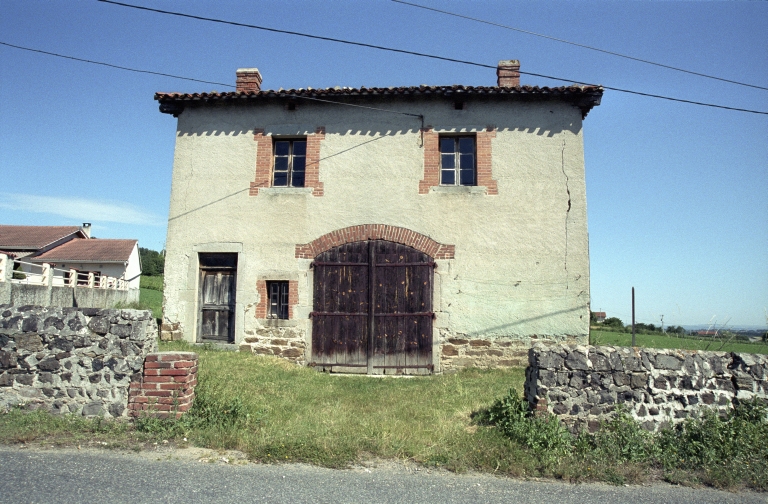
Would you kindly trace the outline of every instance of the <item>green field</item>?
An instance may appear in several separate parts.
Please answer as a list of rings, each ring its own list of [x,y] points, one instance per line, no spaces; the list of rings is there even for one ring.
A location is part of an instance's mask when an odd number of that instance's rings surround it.
[[[751,343],[740,341],[728,341],[727,337],[723,339],[710,339],[690,337],[680,337],[657,333],[655,334],[636,334],[636,346],[650,348],[679,349],[736,352],[768,354],[768,343]],[[592,329],[590,333],[590,344],[597,345],[631,346],[632,333],[625,333],[597,330]]]
[[[153,317],[157,319],[162,318],[162,307],[163,293],[160,291],[150,289],[140,288],[140,294],[139,309],[152,309]]]
[[[163,292],[163,286],[164,276],[143,276],[143,274],[140,278],[140,287],[143,289],[149,289],[158,291]]]

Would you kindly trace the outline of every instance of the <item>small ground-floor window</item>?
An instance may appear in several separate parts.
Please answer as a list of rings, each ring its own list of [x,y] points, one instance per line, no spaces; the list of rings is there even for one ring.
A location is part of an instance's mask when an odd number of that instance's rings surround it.
[[[267,288],[269,299],[268,313],[267,318],[288,319],[289,293],[289,285],[288,281],[267,281]]]

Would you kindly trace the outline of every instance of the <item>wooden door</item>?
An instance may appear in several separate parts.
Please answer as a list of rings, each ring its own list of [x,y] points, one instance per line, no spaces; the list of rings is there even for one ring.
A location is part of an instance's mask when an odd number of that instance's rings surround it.
[[[314,261],[314,301],[312,343],[312,358],[314,365],[329,371],[380,374],[416,374],[429,373],[432,369],[432,283],[434,263],[428,255],[407,246],[382,240],[348,243],[320,254]]]
[[[202,341],[213,340],[233,343],[234,337],[236,270],[236,254],[200,254],[200,285],[198,339]]]

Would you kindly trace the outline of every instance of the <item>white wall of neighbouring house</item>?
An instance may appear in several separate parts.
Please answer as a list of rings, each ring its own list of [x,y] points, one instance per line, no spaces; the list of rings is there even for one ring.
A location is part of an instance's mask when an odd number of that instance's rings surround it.
[[[436,261],[434,289],[435,330],[438,339],[466,337],[529,342],[533,339],[574,340],[586,342],[589,326],[589,265],[585,179],[581,110],[561,101],[498,101],[478,97],[467,99],[464,110],[454,110],[452,99],[394,100],[374,106],[424,116],[424,123],[439,133],[481,132],[491,125],[497,133],[492,141],[492,178],[498,182],[498,195],[488,195],[483,188],[433,188],[428,194],[419,194],[419,183],[424,177],[424,155],[419,118],[324,104],[302,103],[293,112],[278,104],[188,106],[178,118],[166,252],[164,314],[166,323],[180,323],[185,340],[196,340],[200,252],[238,252],[236,342],[259,331],[264,322],[255,318],[255,307],[260,300],[255,283],[271,277],[298,281],[298,304],[294,307],[295,330],[309,333],[312,307],[312,276],[309,259],[296,259],[294,248],[336,230],[359,224],[385,224],[413,230],[443,244],[455,245],[455,258]],[[249,196],[250,183],[254,181],[257,151],[253,128],[264,128],[264,135],[313,134],[318,126],[326,129],[320,152],[320,177],[325,193],[318,198],[310,189],[261,189],[257,196]]]
[[[140,280],[141,268],[139,256],[138,244],[136,244],[132,250],[127,262],[77,262],[57,264],[54,268],[52,283],[53,286],[62,286],[66,285],[66,275],[69,270],[73,269],[84,272],[98,272],[102,275],[112,277],[118,279],[123,278],[128,281],[128,289],[139,289],[140,285]]]
[[[128,282],[128,289],[140,289],[140,277],[142,272],[141,268],[138,241],[134,246],[129,257],[127,264],[124,271],[125,277],[124,277]]]

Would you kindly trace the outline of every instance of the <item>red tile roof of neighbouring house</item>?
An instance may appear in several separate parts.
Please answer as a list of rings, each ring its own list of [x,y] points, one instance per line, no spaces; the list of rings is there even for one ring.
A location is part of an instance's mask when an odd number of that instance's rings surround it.
[[[37,250],[57,241],[58,240],[81,230],[80,226],[31,226],[9,225],[0,225],[0,249],[10,250],[16,249]]]
[[[583,118],[595,106],[599,105],[603,92],[603,86],[582,86],[576,85],[557,87],[521,86],[514,87],[453,85],[449,86],[423,86],[376,88],[351,88],[347,87],[319,89],[307,88],[284,90],[241,91],[200,93],[169,93],[159,92],[154,95],[155,100],[160,102],[160,112],[177,115],[186,104],[203,104],[214,101],[220,101],[228,103],[242,103],[259,100],[279,98],[314,98],[321,99],[354,97],[373,100],[400,96],[405,97],[441,97],[457,99],[464,97],[498,96],[521,101],[543,101],[555,99],[567,101],[581,109]]]
[[[137,242],[135,239],[74,239],[30,259],[35,262],[127,262]]]

